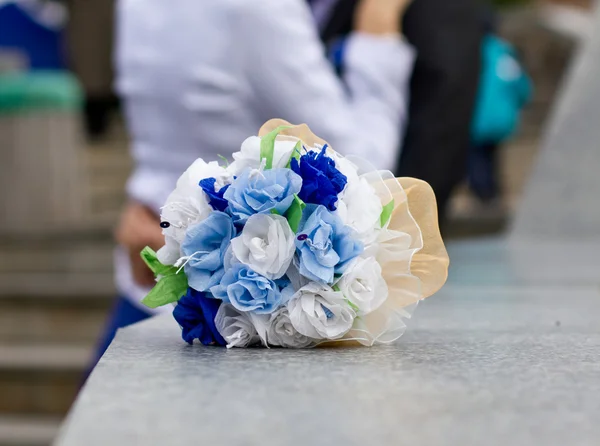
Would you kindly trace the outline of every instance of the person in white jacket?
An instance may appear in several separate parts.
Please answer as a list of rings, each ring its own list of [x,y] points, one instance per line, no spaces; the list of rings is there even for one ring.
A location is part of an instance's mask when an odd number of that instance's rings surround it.
[[[124,101],[126,117],[131,137],[135,167],[127,185],[128,202],[116,234],[121,246],[116,253],[116,279],[120,296],[104,345],[109,342],[116,328],[147,317],[150,311],[139,304],[154,280],[139,258],[139,252],[146,245],[158,249],[164,242],[159,225],[160,209],[182,172],[198,157],[214,160],[238,150],[246,137],[256,134],[262,124],[273,117],[282,118],[292,123],[307,123],[315,133],[329,142],[339,153],[361,155],[383,170],[394,168],[398,155],[397,150],[407,112],[407,92],[414,59],[414,51],[401,37],[399,19],[411,0],[363,0],[356,15],[356,31],[348,39],[343,53],[344,79],[339,79],[327,60],[318,32],[319,23],[332,9],[337,0],[120,0],[117,9],[117,51],[116,55],[117,89]]]

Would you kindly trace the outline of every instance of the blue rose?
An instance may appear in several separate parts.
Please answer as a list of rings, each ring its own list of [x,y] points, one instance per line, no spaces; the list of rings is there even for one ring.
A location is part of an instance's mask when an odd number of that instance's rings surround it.
[[[209,203],[213,209],[218,211],[225,212],[228,206],[227,200],[223,198],[224,192],[228,189],[230,185],[228,184],[224,186],[217,191],[215,188],[216,178],[212,177],[201,180],[199,183],[200,186],[207,195],[209,199]]]
[[[235,235],[236,231],[231,217],[226,213],[214,211],[206,219],[195,225],[189,227],[186,233],[185,238],[181,245],[181,249],[187,258],[184,269],[188,279],[189,286],[199,291],[205,291],[219,282],[224,273],[224,256],[231,240]]]
[[[212,288],[211,291],[215,298],[220,299],[227,303],[231,303],[234,307],[240,311],[247,312],[251,311],[260,314],[268,314],[274,311],[288,300],[294,292],[288,282],[278,284],[260,275],[245,265],[240,263],[235,263],[231,267],[225,274],[222,279],[220,284]],[[279,288],[283,285],[283,291]]]
[[[335,166],[335,161],[326,155],[327,144],[325,145],[320,152],[310,151],[300,157],[300,161],[294,158],[291,161],[290,168],[302,178],[302,188],[298,196],[306,203],[321,205],[325,206],[330,211],[335,211],[339,193],[342,192],[347,183],[347,177],[340,172]]]
[[[299,270],[300,274],[314,281],[330,284],[334,281],[334,274],[342,274],[350,261],[363,252],[364,246],[360,241],[353,238],[353,230],[345,225],[337,215],[331,213],[323,206],[308,205],[304,211],[302,220],[299,227],[295,243],[299,260]]]
[[[261,213],[269,213],[273,210],[283,216],[294,200],[294,195],[300,192],[302,184],[302,179],[290,169],[278,168],[260,172],[247,169],[238,177],[224,193],[224,197],[229,203],[229,211],[237,222],[244,224],[250,215]]]
[[[191,345],[194,339],[199,339],[202,344],[207,345],[215,344],[222,345],[226,344],[224,340],[216,328],[214,321],[217,312],[221,304],[220,300],[208,297],[203,293],[189,287],[187,292],[178,302],[173,312],[174,318],[182,328],[182,339]]]

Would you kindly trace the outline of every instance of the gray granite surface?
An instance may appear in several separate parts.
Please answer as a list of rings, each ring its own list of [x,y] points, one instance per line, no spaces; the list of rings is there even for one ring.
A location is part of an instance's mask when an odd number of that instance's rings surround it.
[[[368,348],[336,348],[295,351],[276,349],[229,350],[182,343],[177,325],[168,315],[122,330],[92,375],[79,398],[56,445],[265,445],[498,445],[596,445],[600,436],[600,297],[599,287],[504,287],[450,286],[438,295],[420,304],[405,336],[394,346]]]
[[[600,285],[600,240],[565,241],[558,238],[544,241],[539,240],[535,241],[522,237],[494,237],[492,238],[480,238],[448,243],[447,247],[451,258],[449,284],[484,286],[535,286],[539,284],[550,286],[563,286]]]

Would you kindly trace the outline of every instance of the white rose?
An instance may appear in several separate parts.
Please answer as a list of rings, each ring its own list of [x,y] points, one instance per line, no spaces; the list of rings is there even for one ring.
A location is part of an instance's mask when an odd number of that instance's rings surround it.
[[[367,258],[359,258],[354,261],[339,280],[337,284],[344,297],[350,301],[358,310],[357,312],[359,316],[365,315],[379,308],[388,297],[388,289],[387,284],[382,275],[382,270],[380,264],[372,257]]]
[[[219,308],[214,320],[216,328],[227,343],[228,348],[236,347],[243,348],[262,342],[266,345],[266,328],[268,317],[262,317],[245,312],[241,312],[230,304],[223,303]]]
[[[296,292],[288,304],[289,317],[294,328],[300,333],[313,339],[338,339],[344,336],[351,328],[356,315],[344,298],[342,293],[334,291],[330,287],[312,282]]]
[[[203,159],[197,159],[183,174],[178,180],[175,190],[170,194],[165,205],[162,209],[161,216],[161,221],[170,225],[162,230],[165,237],[165,246],[158,251],[157,256],[162,264],[173,265],[181,256],[180,245],[184,239],[188,227],[205,219],[213,210],[209,203],[207,196],[199,185],[200,180],[212,177],[216,178],[215,188],[220,188],[231,182],[232,176],[216,162],[205,163]]]
[[[292,325],[287,307],[282,307],[270,315],[267,333],[267,338],[269,345],[290,348],[304,348],[314,346],[317,341],[306,336],[298,332]]]
[[[233,252],[237,259],[251,268],[258,273],[270,279],[274,280],[283,276],[288,268],[295,253],[295,235],[284,216],[270,214],[255,214],[248,219],[240,236],[232,239],[231,244]]]
[[[366,244],[374,242],[377,236],[376,232],[380,225],[380,220],[383,207],[380,200],[372,186],[364,178],[360,178],[359,180],[348,184],[338,200],[337,207],[337,213],[345,225],[352,227],[357,233],[359,239]]]
[[[260,152],[261,138],[257,136],[251,136],[242,143],[241,150],[232,155],[234,160],[226,169],[233,175],[238,175],[247,168],[258,169],[261,163]],[[280,136],[276,139],[274,147],[273,168],[282,168],[286,167],[298,141],[298,138]]]

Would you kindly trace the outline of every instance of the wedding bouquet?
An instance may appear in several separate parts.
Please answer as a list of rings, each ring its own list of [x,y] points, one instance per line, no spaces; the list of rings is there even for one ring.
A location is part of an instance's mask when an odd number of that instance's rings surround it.
[[[156,253],[147,247],[142,252],[143,258],[156,275],[158,282],[142,303],[152,308],[176,303],[173,314],[182,329],[182,338],[190,344],[196,339],[206,345],[225,345],[229,347],[272,346],[303,348],[329,342],[354,341],[367,346],[392,342],[404,334],[405,324],[417,302],[438,290],[447,278],[448,258],[438,230],[435,198],[430,187],[424,182],[408,178],[397,179],[388,171],[379,171],[363,159],[342,156],[310,132],[306,125],[294,126],[280,119],[265,123],[258,135],[245,140],[229,165],[197,159],[179,179],[162,210],[161,223],[166,244]]]

